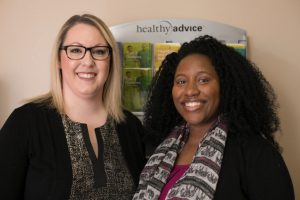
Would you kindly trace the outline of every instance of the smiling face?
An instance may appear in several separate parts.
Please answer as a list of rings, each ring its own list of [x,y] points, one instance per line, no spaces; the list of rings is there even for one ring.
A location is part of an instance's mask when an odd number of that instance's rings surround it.
[[[218,109],[220,102],[220,85],[218,76],[210,60],[207,56],[199,54],[192,54],[185,57],[180,61],[178,65],[175,73],[173,86],[172,91],[172,95],[174,104],[176,108],[179,113],[186,121],[191,127],[194,126],[200,127],[209,125],[216,118]]]
[[[84,98],[91,98],[102,99],[102,94],[104,85],[107,79],[109,72],[110,60],[110,56],[104,60],[94,60],[88,50],[85,55],[82,59],[78,60],[72,60],[68,58],[65,51],[61,49],[60,55],[62,78],[63,92],[64,98],[66,97],[71,98],[75,97]],[[108,46],[107,42],[101,34],[98,29],[90,25],[79,23],[72,27],[67,33],[64,41],[63,42],[63,46],[74,45],[78,45],[83,46],[87,48],[102,45]]]

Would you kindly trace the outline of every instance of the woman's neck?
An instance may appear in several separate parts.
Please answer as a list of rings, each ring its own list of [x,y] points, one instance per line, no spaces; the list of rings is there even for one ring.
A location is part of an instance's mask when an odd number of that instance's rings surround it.
[[[87,124],[90,126],[95,127],[103,125],[106,121],[107,116],[107,112],[105,108],[101,97],[97,98],[85,98],[87,99],[82,98],[74,97],[64,98],[64,106],[65,112],[68,116],[68,117],[74,121]]]
[[[198,143],[203,140],[207,133],[211,127],[216,121],[216,119],[214,119],[207,123],[200,125],[190,125],[189,128],[189,136],[188,140],[190,141],[194,141],[194,142]]]

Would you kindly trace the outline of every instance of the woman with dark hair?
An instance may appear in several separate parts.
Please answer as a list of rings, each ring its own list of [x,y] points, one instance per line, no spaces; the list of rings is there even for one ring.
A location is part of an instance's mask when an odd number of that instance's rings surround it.
[[[256,66],[232,48],[225,45],[210,36],[201,36],[188,43],[184,43],[177,53],[172,53],[167,56],[153,79],[151,90],[145,110],[144,124],[149,132],[147,140],[154,147],[158,146],[148,161],[141,174],[138,189],[133,199],[204,199],[240,199],[258,199],[287,200],[294,199],[293,187],[289,173],[279,150],[279,146],[274,137],[275,132],[279,130],[279,119],[276,111],[277,107],[276,98],[271,86]]]

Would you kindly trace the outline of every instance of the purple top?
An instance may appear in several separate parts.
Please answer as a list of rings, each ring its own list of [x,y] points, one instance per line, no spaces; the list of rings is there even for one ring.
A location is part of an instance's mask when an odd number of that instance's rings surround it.
[[[170,174],[167,180],[167,182],[163,188],[160,195],[159,200],[165,200],[166,197],[169,191],[174,185],[183,175],[189,167],[191,165],[175,165]]]

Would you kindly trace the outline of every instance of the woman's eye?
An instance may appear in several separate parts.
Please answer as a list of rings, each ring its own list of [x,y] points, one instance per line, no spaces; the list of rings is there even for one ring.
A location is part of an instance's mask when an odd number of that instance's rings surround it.
[[[105,47],[96,47],[92,49],[92,53],[97,56],[104,56],[108,54],[109,53],[109,49]]]
[[[201,84],[203,84],[209,82],[209,79],[205,78],[202,78],[197,81]]]
[[[93,51],[93,54],[99,55],[103,55],[106,54],[106,51],[102,49],[98,49],[98,50]]]
[[[82,49],[80,48],[72,48],[71,50],[70,48],[70,53],[82,53]]]
[[[183,85],[187,82],[184,80],[177,80],[174,82],[178,85]]]

